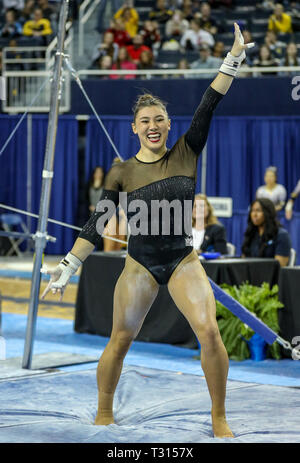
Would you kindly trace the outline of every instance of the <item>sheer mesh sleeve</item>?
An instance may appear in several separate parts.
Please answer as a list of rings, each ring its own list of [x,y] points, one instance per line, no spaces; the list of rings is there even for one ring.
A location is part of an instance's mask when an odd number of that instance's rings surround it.
[[[192,120],[191,125],[189,129],[185,135],[185,139],[187,143],[193,151],[197,154],[201,153],[205,145],[207,139],[210,123],[215,109],[220,100],[222,99],[223,95],[215,90],[210,86],[205,92]]]
[[[100,243],[101,237],[105,227],[110,219],[114,214],[119,203],[119,191],[121,191],[120,173],[122,165],[116,164],[112,166],[105,178],[104,185],[104,189],[95,210],[88,221],[84,226],[78,237],[85,239],[95,245]]]

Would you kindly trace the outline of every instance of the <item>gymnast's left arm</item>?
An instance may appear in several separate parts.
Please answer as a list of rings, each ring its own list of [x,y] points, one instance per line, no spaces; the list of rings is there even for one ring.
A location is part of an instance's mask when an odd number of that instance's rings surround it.
[[[232,83],[233,79],[236,75],[241,64],[246,57],[245,50],[254,46],[254,43],[244,44],[244,40],[239,27],[237,23],[234,23],[235,31],[235,39],[231,51],[228,53],[221,66],[218,74],[204,94],[200,103],[195,113],[190,127],[185,135],[185,139],[188,145],[192,148],[195,153],[200,154],[204,148],[207,138],[210,124],[214,111],[218,104],[229,89]]]

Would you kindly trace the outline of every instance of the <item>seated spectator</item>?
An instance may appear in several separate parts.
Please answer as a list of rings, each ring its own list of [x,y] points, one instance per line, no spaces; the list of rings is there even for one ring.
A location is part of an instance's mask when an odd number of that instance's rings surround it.
[[[157,49],[159,48],[161,43],[161,39],[160,32],[158,27],[158,23],[155,21],[146,20],[143,24],[143,26],[139,33],[143,37],[143,41],[144,45],[148,47],[153,50],[153,49]]]
[[[171,19],[168,20],[165,26],[165,37],[169,39],[170,38],[180,39],[183,34],[189,29],[189,21],[183,17],[183,12],[180,10],[175,10],[175,11]]]
[[[52,21],[57,21],[57,15],[56,10],[52,7],[54,6],[50,6],[48,0],[38,0],[38,4],[39,8],[41,8],[43,15],[43,17],[47,19],[51,22]]]
[[[18,37],[22,35],[22,26],[16,19],[16,15],[15,10],[11,9],[8,9],[5,14],[5,24],[1,25],[0,28],[0,36],[4,38],[12,39]]]
[[[133,38],[131,46],[130,44],[127,48],[128,53],[134,63],[137,64],[139,63],[140,56],[143,51],[145,50],[149,50],[151,49],[143,44],[143,39],[142,35],[138,34]]]
[[[185,58],[181,58],[183,59],[180,59],[177,65],[177,69],[184,70],[190,69],[190,66],[188,60]],[[173,77],[174,78],[180,79],[188,77],[184,74],[174,74]]]
[[[160,24],[164,24],[172,17],[173,13],[173,11],[167,8],[166,0],[156,0],[156,5],[153,9],[153,10],[149,12],[149,19],[157,21]]]
[[[120,47],[126,46],[127,45],[131,42],[131,38],[125,29],[125,26],[121,18],[115,20],[111,20],[110,24],[110,28],[107,29],[106,32],[110,32],[113,34],[114,38],[114,42]]]
[[[92,59],[92,63],[93,65],[98,61],[101,56],[109,54],[114,62],[117,59],[119,47],[117,43],[114,42],[114,36],[112,32],[110,32],[106,31],[103,36],[103,40],[102,43],[98,44],[93,53]]]
[[[20,22],[23,24],[31,19],[32,19],[35,7],[35,0],[26,0],[25,3],[25,5],[23,9],[20,13]]]
[[[287,195],[286,188],[282,185],[277,183],[277,167],[271,166],[266,169],[264,177],[265,185],[259,187],[256,192],[256,198],[267,198],[273,202],[275,207],[276,211],[280,211],[283,207],[285,203]]]
[[[284,13],[284,8],[282,4],[278,3],[275,6],[273,14],[270,16],[268,26],[268,30],[272,30],[276,33],[286,34],[287,33],[292,33],[292,23],[291,18],[288,14]]]
[[[298,58],[298,54],[297,45],[293,42],[291,42],[287,45],[286,50],[285,57],[281,60],[280,65],[283,66],[299,66],[300,64],[300,59]],[[283,72],[280,74],[285,75],[299,75],[299,72],[295,71],[293,72]]]
[[[213,47],[215,42],[213,36],[208,32],[202,29],[201,28],[199,19],[194,19],[190,21],[190,28],[185,32],[180,41],[181,47],[186,50],[198,50],[200,45],[201,44],[205,43],[211,47]]]
[[[30,21],[25,22],[23,29],[23,35],[30,37],[35,38],[39,44],[43,45],[47,45],[47,38],[50,38],[52,31],[51,25],[49,20],[43,17],[42,9],[36,8],[34,12],[33,20],[28,20]]]
[[[97,69],[105,71],[111,70],[112,68],[112,63],[113,65],[112,59],[110,55],[102,55],[96,63],[97,65]],[[110,76],[107,72],[107,74],[100,75],[99,78],[104,80],[110,78]]]
[[[138,64],[137,68],[140,70],[151,70],[155,69],[154,60],[153,54],[151,50],[144,50],[140,55],[139,63]],[[138,79],[142,79],[154,77],[149,74],[142,75],[138,75]]]
[[[218,30],[218,26],[216,21],[215,19],[211,17],[211,9],[210,5],[206,2],[202,2],[200,6],[201,20],[200,18],[201,23],[201,27],[208,32],[213,35],[217,34]]]
[[[125,7],[124,6],[116,12],[114,16],[115,20],[121,18],[124,24],[125,28],[125,29],[131,38],[132,38],[137,34],[138,30],[139,15],[135,8]]]
[[[104,169],[100,166],[96,166],[93,170],[87,186],[87,200],[89,213],[90,215],[94,212],[99,201],[103,190],[104,180]]]
[[[252,65],[254,59],[257,57],[258,53],[258,48],[255,46],[247,50],[245,62],[248,65]],[[246,29],[245,28],[242,32],[243,38],[244,38],[244,42],[247,43],[255,42],[250,31]]]
[[[262,45],[259,50],[259,54],[258,57],[253,60],[253,66],[258,67],[274,67],[278,66],[278,62],[276,61],[272,55],[270,50],[266,45]],[[267,72],[261,71],[263,72],[255,72],[254,75],[255,77],[264,75],[267,76],[273,75],[277,75],[277,72]]]
[[[187,21],[191,21],[195,17],[194,15],[193,4],[191,0],[183,0],[181,11],[182,9],[182,12],[183,18],[187,20]]]
[[[126,70],[136,70],[138,66],[134,63],[129,54],[126,47],[120,47],[118,52],[118,56],[116,62],[113,63],[111,69]],[[110,77],[112,79],[133,79],[137,76],[135,74],[131,74],[121,75],[111,74]]]
[[[264,44],[268,46],[271,51],[272,55],[277,59],[281,59],[283,57],[285,49],[285,43],[281,41],[279,41],[275,32],[273,31],[267,31],[264,40]]]
[[[225,46],[223,42],[221,41],[219,41],[215,43],[212,54],[213,57],[224,59],[226,53],[225,52]]]
[[[287,220],[291,220],[293,213],[293,209],[294,203],[297,197],[299,196],[300,192],[300,178],[296,186],[291,194],[289,199],[286,205],[285,210],[285,215]]]
[[[273,202],[266,198],[260,198],[252,202],[248,218],[248,225],[244,236],[244,240],[242,246],[242,257],[274,258],[279,261],[281,266],[286,266],[289,261],[291,246],[291,241],[288,233],[277,220],[276,211]]]
[[[201,45],[199,50],[200,58],[197,60],[191,63],[190,68],[193,69],[219,69],[222,63],[222,59],[216,58],[211,56],[211,50],[207,44]],[[216,74],[214,71],[213,73],[193,74],[188,75],[189,78],[213,78]]]
[[[205,252],[219,252],[224,255],[227,254],[227,249],[226,232],[225,228],[218,220],[214,214],[213,209],[207,198],[207,196],[203,194],[197,194],[195,197],[192,218],[193,245],[198,254]]]

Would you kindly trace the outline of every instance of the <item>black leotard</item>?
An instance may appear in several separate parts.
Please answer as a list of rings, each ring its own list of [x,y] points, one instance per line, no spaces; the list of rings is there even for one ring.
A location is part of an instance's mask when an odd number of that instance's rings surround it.
[[[104,189],[100,200],[111,199],[117,207],[119,203],[119,192],[127,192],[127,209],[125,210],[129,223],[136,212],[129,212],[130,206],[134,200],[143,200],[148,206],[148,230],[150,234],[130,235],[128,245],[128,254],[147,269],[154,277],[159,284],[167,284],[173,272],[181,260],[193,250],[191,220],[191,207],[188,212],[190,216],[190,227],[187,231],[182,225],[182,232],[178,235],[174,230],[174,214],[170,210],[170,231],[168,235],[162,233],[162,223],[158,224],[158,235],[151,235],[150,224],[154,225],[151,215],[151,201],[156,200],[160,201],[164,199],[168,201],[180,200],[183,210],[182,216],[184,219],[184,200],[190,200],[190,205],[193,204],[195,192],[197,167],[197,160],[206,142],[213,112],[223,95],[209,87],[206,91],[196,111],[189,129],[162,158],[153,162],[145,162],[138,160],[135,156],[123,162],[113,165],[105,178]],[[84,227],[79,236],[94,244],[98,242],[103,231],[103,226],[99,228],[97,222],[104,212],[94,212],[90,219]]]

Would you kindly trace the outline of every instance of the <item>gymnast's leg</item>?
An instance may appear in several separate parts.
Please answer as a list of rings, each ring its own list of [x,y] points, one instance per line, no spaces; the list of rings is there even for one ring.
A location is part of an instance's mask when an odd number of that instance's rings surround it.
[[[124,269],[117,282],[114,293],[113,325],[110,339],[99,361],[97,372],[98,394],[98,412],[95,421],[95,425],[107,425],[114,422],[113,413],[113,397],[121,374],[124,358],[132,342],[137,335],[148,312],[158,293],[159,286],[154,278],[143,266],[127,255]]]
[[[209,392],[212,400],[212,407],[211,412],[213,429],[215,437],[234,437],[226,421],[225,410],[225,405],[226,383],[229,363],[228,356],[220,335],[216,319],[216,311],[213,293],[205,272],[196,254],[193,250],[178,266],[173,273],[168,283],[168,288],[171,296],[179,309],[187,319],[196,335],[201,345],[201,365],[205,375]]]

